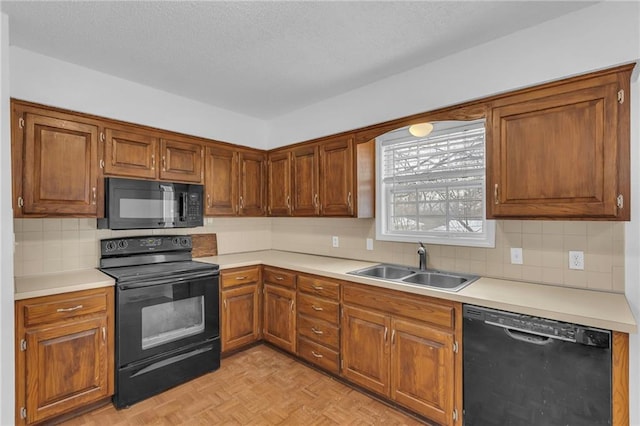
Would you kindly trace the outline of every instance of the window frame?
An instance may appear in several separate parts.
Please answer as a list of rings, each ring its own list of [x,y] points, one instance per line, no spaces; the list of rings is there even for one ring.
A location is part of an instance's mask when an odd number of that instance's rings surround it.
[[[375,141],[376,149],[376,214],[375,219],[376,239],[382,241],[405,242],[460,246],[495,248],[495,221],[487,219],[487,193],[486,189],[487,175],[486,171],[487,157],[486,128],[486,122],[483,118],[478,120],[462,120],[440,121],[434,122],[435,126],[431,136],[442,134],[449,128],[470,125],[477,121],[485,122],[485,140],[483,152],[484,158],[484,170],[481,187],[482,201],[482,216],[484,224],[484,232],[480,234],[455,234],[448,232],[441,236],[435,236],[429,233],[422,233],[418,231],[413,231],[405,233],[397,232],[390,233],[385,231],[388,218],[387,189],[383,182],[384,159],[382,146],[384,137],[388,132],[377,137]],[[402,131],[397,129],[390,132]]]

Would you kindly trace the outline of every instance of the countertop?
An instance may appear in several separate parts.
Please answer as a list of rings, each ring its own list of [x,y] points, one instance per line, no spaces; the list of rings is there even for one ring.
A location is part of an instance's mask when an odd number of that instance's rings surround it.
[[[115,286],[115,280],[96,269],[87,269],[83,270],[19,277],[15,277],[15,287],[14,300],[19,300],[42,296],[110,286]]]
[[[611,330],[632,333],[637,332],[637,325],[627,300],[623,294],[611,293],[530,283],[483,277],[456,293],[408,284],[398,283],[346,274],[350,271],[378,264],[380,262],[369,262],[272,250],[206,257],[197,259],[204,262],[220,264],[221,270],[251,265],[262,264],[359,283],[493,308],[521,313]]]
[[[621,294],[552,286],[483,277],[456,293],[414,285],[398,283],[346,274],[350,271],[374,265],[380,262],[371,262],[271,250],[199,258],[194,260],[220,265],[221,270],[261,264],[353,282],[499,309],[629,333],[637,332],[637,325],[625,296]],[[15,300],[114,285],[114,280],[96,269],[15,278]]]

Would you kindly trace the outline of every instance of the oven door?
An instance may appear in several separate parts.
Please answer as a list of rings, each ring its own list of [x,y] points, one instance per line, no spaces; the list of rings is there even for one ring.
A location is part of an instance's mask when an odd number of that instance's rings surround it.
[[[117,367],[119,367],[179,348],[219,336],[218,287],[219,274],[209,274],[186,278],[174,278],[134,284],[129,286],[119,285],[116,292],[117,302],[116,326],[117,336]]]

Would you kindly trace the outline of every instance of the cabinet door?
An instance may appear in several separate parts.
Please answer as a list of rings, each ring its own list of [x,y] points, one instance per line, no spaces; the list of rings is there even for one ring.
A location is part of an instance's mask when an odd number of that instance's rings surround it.
[[[319,171],[317,146],[313,145],[299,148],[292,151],[292,202],[293,216],[314,216],[319,214],[319,196],[318,191],[319,185],[319,181],[318,171]]]
[[[349,380],[361,386],[377,393],[388,397],[390,388],[389,373],[389,346],[388,342],[390,330],[390,318],[382,314],[367,310],[345,305],[343,309],[342,334],[342,354],[343,358],[342,375]]]
[[[268,167],[268,195],[267,199],[268,209],[269,216],[287,216],[291,215],[291,154],[289,150],[284,152],[278,152],[269,154]]]
[[[264,154],[256,152],[240,152],[239,157],[240,170],[239,177],[239,214],[246,216],[261,216],[265,214],[265,158]]]
[[[491,114],[492,134],[488,141],[490,154],[488,168],[490,175],[488,205],[488,217],[528,217],[585,218],[591,217],[614,218],[617,214],[619,144],[617,128],[618,118],[617,83],[582,88],[569,92],[494,107]]]
[[[264,305],[263,332],[265,340],[283,349],[293,353],[296,353],[296,323],[295,300],[296,292],[292,289],[266,284],[264,286]]]
[[[229,351],[257,341],[259,339],[260,329],[259,306],[260,308],[258,285],[250,285],[222,291],[222,329],[221,338],[222,352]]]
[[[453,348],[454,340],[453,333],[439,330],[417,322],[393,318],[392,322],[391,351],[391,398],[402,405],[443,425],[453,424],[454,392],[455,388],[454,375],[454,355]]]
[[[354,211],[353,207],[354,203],[353,174],[354,169],[353,158],[353,147],[352,138],[345,138],[345,139],[321,144],[319,148],[320,156],[320,192],[321,214],[324,216],[346,216],[353,215]]]
[[[98,129],[95,125],[84,123],[72,115],[66,119],[27,112],[24,117],[22,188],[23,205],[21,214],[28,215],[80,215],[93,216],[97,215],[98,181]]]
[[[230,149],[210,146],[206,148],[205,190],[206,194],[206,205],[205,214],[210,215],[231,216],[237,214],[238,208],[238,186],[237,181],[238,175],[238,171],[237,153]]]
[[[146,134],[142,131],[137,132],[106,128],[105,131],[106,137],[104,173],[109,175],[140,178],[154,179],[158,176],[156,164],[157,160],[156,155],[158,148],[158,139],[150,134]]]
[[[202,177],[203,149],[200,144],[166,139],[161,139],[160,150],[161,158],[160,179],[171,181],[181,181],[195,183],[202,183]]]
[[[27,349],[26,364],[27,423],[37,422],[101,399],[109,394],[108,385],[107,317],[101,317],[58,326],[26,332]]]

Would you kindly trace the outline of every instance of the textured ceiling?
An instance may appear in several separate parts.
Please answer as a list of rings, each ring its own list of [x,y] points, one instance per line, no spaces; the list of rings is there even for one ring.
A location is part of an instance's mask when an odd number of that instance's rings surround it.
[[[368,2],[334,1],[218,1],[214,2],[172,1],[2,1],[1,8],[10,18],[10,44],[212,105],[263,119],[269,119],[454,53],[587,6],[594,2],[517,1],[513,2],[476,1],[413,2],[405,1]]]

